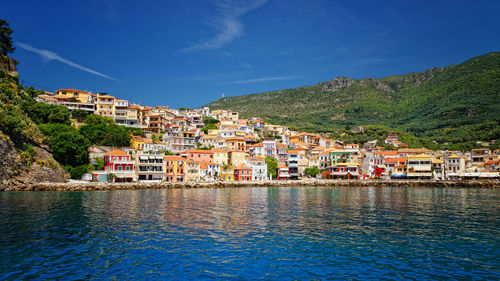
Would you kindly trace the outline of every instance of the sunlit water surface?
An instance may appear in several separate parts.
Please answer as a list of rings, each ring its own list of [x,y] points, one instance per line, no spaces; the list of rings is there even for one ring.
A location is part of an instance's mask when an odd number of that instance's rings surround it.
[[[0,193],[0,279],[121,279],[164,280],[168,279],[191,280],[246,280],[253,279],[276,280],[375,279],[450,280],[500,280],[500,190],[486,189],[341,187],[337,188],[314,187],[310,188],[280,188],[196,189],[75,192],[16,192]]]

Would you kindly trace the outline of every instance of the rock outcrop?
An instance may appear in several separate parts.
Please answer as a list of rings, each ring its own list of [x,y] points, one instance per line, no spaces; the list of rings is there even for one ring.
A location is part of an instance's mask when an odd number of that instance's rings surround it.
[[[66,182],[69,177],[68,175],[53,158],[51,154],[43,147],[34,145],[35,154],[32,160],[27,163],[24,162],[20,159],[19,154],[15,146],[8,136],[7,136],[0,131],[0,190],[6,190],[13,189],[43,182],[60,183]]]
[[[342,77],[338,77],[328,82],[323,85],[322,90],[328,92],[336,92],[338,89],[347,87],[351,86],[354,82],[354,80],[350,78]]]

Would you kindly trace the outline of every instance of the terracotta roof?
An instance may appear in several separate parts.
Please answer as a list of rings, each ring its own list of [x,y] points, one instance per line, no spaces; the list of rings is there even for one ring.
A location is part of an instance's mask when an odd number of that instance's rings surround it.
[[[393,164],[400,163],[404,163],[406,162],[406,158],[386,158],[385,161],[386,164]]]
[[[215,152],[228,152],[224,149],[218,148],[212,148],[212,151]]]
[[[277,143],[276,146],[279,147],[287,148],[288,146],[285,144],[281,143]]]
[[[326,148],[321,146],[318,146],[314,148],[310,151],[322,151],[326,150]]]
[[[491,160],[489,161],[488,161],[484,164],[487,165],[493,165],[491,164],[497,165],[499,164],[500,160]]]
[[[227,138],[226,141],[232,141],[230,140],[239,141],[245,141],[245,140],[244,138],[234,137],[229,137],[231,138]]]
[[[375,153],[385,156],[394,156],[398,155],[398,151],[394,151],[396,150],[392,151],[379,151]]]
[[[178,156],[164,156],[164,160],[186,160],[186,158]]]
[[[143,142],[146,143],[153,144],[153,143],[150,139],[144,138],[143,137]]]
[[[288,153],[291,154],[298,154],[298,150],[289,150]]]
[[[130,155],[128,154],[127,153],[120,150],[114,150],[110,152],[109,152],[103,155],[108,156],[126,156]]]
[[[203,169],[208,169],[208,165],[202,162],[200,164],[200,168]]]
[[[60,90],[56,90],[56,92],[62,91],[71,92],[83,93],[90,94],[90,92],[84,91],[73,89],[58,89]]]
[[[210,150],[206,150],[192,149],[188,149],[190,150],[186,150],[185,153],[193,153],[208,154],[213,154],[214,152]]]
[[[277,167],[279,168],[277,169],[288,168],[287,166],[283,165]]]

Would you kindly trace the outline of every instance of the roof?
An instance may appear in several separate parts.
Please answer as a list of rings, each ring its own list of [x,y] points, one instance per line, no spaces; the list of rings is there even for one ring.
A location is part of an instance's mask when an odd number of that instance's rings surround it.
[[[202,162],[200,164],[200,168],[203,169],[208,169],[208,165],[206,163]]]
[[[278,169],[281,169],[288,168],[288,167],[284,165],[280,165],[279,167],[278,165]]]
[[[227,138],[226,141],[243,141],[244,143],[245,139],[244,138],[236,137],[229,137],[231,138]]]
[[[407,159],[405,158],[386,158],[385,161],[386,164],[390,164],[405,163]]]
[[[251,169],[249,167],[245,167],[247,166],[243,163],[241,164],[237,167],[235,168],[237,169],[241,169],[239,170],[244,169]]]
[[[188,149],[190,150],[186,150],[185,153],[193,153],[208,154],[213,154],[214,152],[210,150],[206,150],[194,149]]]
[[[153,144],[153,143],[150,139],[144,138],[142,139],[144,143],[146,143]]]
[[[83,91],[75,89],[58,89],[60,90],[56,90],[56,92],[62,91],[71,92],[83,93],[87,94],[91,94],[91,93],[87,91]]]
[[[461,157],[455,154],[451,154],[453,155],[448,156],[448,158],[459,158]]]
[[[392,151],[379,151],[375,153],[377,153],[384,156],[394,156],[398,155],[398,151],[394,150]]]
[[[100,95],[96,97],[99,98],[110,98],[115,99],[115,97],[108,95]]]
[[[321,146],[318,146],[314,148],[310,151],[322,151],[326,150],[326,148]]]
[[[500,160],[491,160],[489,161],[488,161],[484,164],[487,165],[493,165],[491,164],[497,165],[499,164]]]
[[[219,148],[212,148],[212,151],[215,152],[228,152],[226,150]]]
[[[186,160],[186,158],[178,156],[164,156],[164,160],[184,160],[182,161]]]
[[[298,150],[289,150],[288,153],[291,154],[298,154],[299,153]]]
[[[110,152],[109,152],[103,155],[108,156],[126,156],[130,155],[128,154],[127,153],[120,150],[114,150]]]
[[[276,146],[279,147],[287,148],[288,146],[286,144],[280,143],[276,143]]]

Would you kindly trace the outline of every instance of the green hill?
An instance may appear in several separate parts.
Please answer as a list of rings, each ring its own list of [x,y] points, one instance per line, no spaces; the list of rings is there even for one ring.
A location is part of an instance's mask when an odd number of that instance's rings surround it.
[[[403,130],[419,137],[431,139],[441,143],[446,142],[462,143],[472,141],[498,139],[500,135],[500,53],[496,52],[473,58],[463,63],[440,68],[435,68],[422,72],[390,76],[378,79],[366,78],[361,80],[341,77],[314,85],[284,90],[219,99],[207,105],[212,109],[229,109],[238,111],[243,118],[256,116],[272,122],[315,132],[331,132],[348,126],[369,125],[383,125]]]

